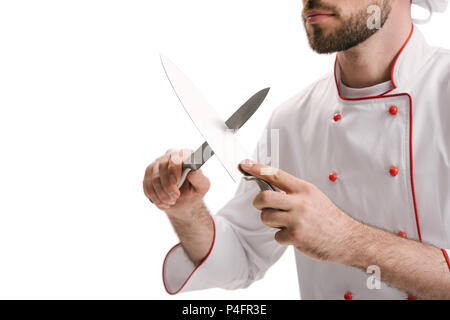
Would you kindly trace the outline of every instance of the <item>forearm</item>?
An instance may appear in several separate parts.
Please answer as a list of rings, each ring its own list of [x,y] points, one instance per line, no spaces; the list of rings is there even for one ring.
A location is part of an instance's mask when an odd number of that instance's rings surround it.
[[[169,216],[169,219],[178,237],[183,248],[190,259],[197,266],[207,255],[211,247],[214,235],[214,227],[212,218],[203,202],[198,202],[191,207],[190,212],[187,212],[180,217]]]
[[[366,271],[369,266],[374,265],[379,267],[381,271],[381,280],[386,283],[392,286],[402,290],[420,299],[450,299],[450,273],[448,265],[441,250],[430,245],[411,240],[405,239],[385,231],[362,224],[358,233],[354,235],[354,249],[348,264],[352,265]]]

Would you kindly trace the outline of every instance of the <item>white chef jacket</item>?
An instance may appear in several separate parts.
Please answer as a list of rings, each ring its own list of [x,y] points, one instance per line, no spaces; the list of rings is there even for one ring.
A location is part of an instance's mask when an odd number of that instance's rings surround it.
[[[431,244],[439,248],[450,248],[450,51],[429,46],[420,31],[413,26],[410,36],[396,59],[392,69],[392,88],[378,96],[355,98],[346,98],[341,95],[336,79],[340,79],[339,63],[335,64],[334,71],[284,103],[274,111],[267,126],[267,144],[258,146],[264,150],[270,142],[271,129],[279,129],[279,168],[315,185],[323,192],[342,210],[357,220],[408,238]],[[262,225],[259,211],[253,207],[252,202],[259,189],[255,183],[242,180],[235,195],[214,217],[214,241],[206,258],[196,267],[189,259],[179,243],[168,252],[163,265],[163,279],[166,290],[171,294],[187,291],[218,287],[228,289],[244,288],[264,276],[265,272],[280,258],[286,248],[275,241],[274,236],[277,230]],[[381,289],[369,289],[367,285],[368,273],[353,267],[314,260],[295,250],[301,296],[305,299],[406,299],[409,295],[382,282]],[[449,265],[450,250],[441,249]]]

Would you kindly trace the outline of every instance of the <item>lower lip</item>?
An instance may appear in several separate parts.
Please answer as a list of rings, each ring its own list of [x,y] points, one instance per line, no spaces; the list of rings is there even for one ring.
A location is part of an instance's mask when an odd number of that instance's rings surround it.
[[[333,17],[333,15],[316,15],[307,18],[307,22],[311,24],[320,22],[325,20],[331,17]]]

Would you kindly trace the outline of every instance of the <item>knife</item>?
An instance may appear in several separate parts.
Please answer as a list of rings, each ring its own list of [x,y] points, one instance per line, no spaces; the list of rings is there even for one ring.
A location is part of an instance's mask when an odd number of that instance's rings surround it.
[[[236,131],[240,129],[256,111],[265,99],[270,89],[269,87],[256,93],[235,112],[225,123],[228,129]],[[196,151],[183,161],[181,178],[178,187],[180,188],[183,184],[189,172],[198,170],[214,153],[207,142],[204,142]]]
[[[240,169],[239,164],[242,160],[249,158],[247,153],[240,144],[234,134],[251,116],[258,108],[264,100],[269,90],[268,88],[260,91],[251,98],[240,108],[224,123],[218,113],[213,109],[187,77],[167,58],[161,55],[161,61],[167,77],[182,105],[206,141],[201,147],[183,162],[183,172],[179,187],[183,184],[188,173],[193,170],[198,170],[214,153],[235,182],[244,174],[246,180],[255,180],[262,190],[276,190],[270,184],[260,179],[251,176]]]

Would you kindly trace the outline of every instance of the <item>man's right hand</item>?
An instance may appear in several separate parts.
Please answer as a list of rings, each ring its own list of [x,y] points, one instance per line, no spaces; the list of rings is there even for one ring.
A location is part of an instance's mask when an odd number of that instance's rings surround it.
[[[170,216],[178,216],[188,212],[198,203],[202,202],[204,195],[208,192],[210,185],[209,179],[199,170],[189,173],[184,183],[180,189],[177,186],[181,178],[182,170],[182,161],[193,152],[190,150],[168,150],[165,154],[157,159],[147,167],[144,178],[143,185],[144,193],[159,209],[164,211]]]

